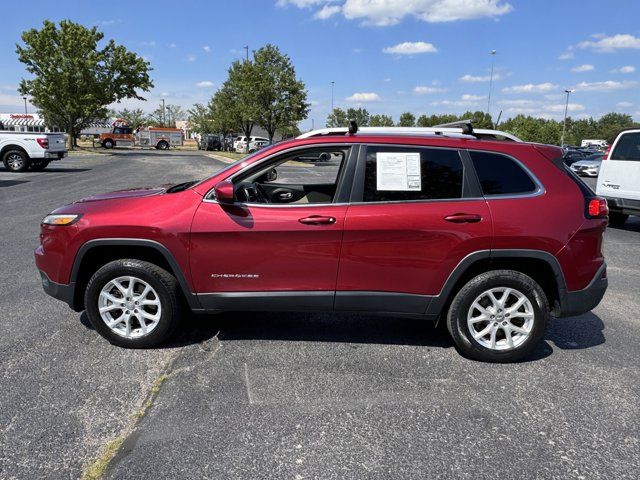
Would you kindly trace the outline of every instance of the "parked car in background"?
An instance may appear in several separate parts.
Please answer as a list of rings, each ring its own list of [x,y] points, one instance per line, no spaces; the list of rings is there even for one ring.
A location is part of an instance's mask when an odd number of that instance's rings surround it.
[[[239,136],[234,140],[233,147],[236,152],[240,153],[244,153],[246,150],[246,136]],[[255,136],[251,136],[249,139],[249,148],[251,148],[252,144],[258,141],[269,141],[269,138]]]
[[[575,173],[581,176],[597,177],[598,176],[603,157],[603,153],[596,153],[598,154],[593,154],[587,157],[583,160],[575,161],[570,167]]]
[[[203,134],[198,142],[198,146],[200,150],[211,151],[215,150],[218,151],[222,150],[223,146],[220,135],[216,134]]]
[[[601,148],[603,149],[607,147],[607,141],[603,139],[583,139],[581,142],[581,147],[596,147]]]
[[[583,160],[590,154],[579,149],[570,147],[564,149],[563,158],[564,162],[567,166],[571,166],[574,163],[578,161]]]
[[[271,143],[267,140],[268,141],[262,140],[258,140],[256,141],[251,143],[249,149],[249,153],[253,153],[269,145]]]
[[[30,168],[31,170],[38,171],[44,170],[52,160],[59,160],[67,156],[67,151],[64,133],[42,133],[7,131],[2,129],[4,128],[0,123],[0,157],[6,169],[12,172],[23,172]]]
[[[351,128],[321,129],[263,149],[198,182],[101,194],[58,208],[43,219],[35,257],[44,290],[79,311],[84,310],[96,331],[116,346],[144,349],[166,340],[178,326],[184,305],[197,312],[248,311],[330,311],[379,313],[445,323],[458,349],[472,358],[492,362],[516,361],[538,348],[551,317],[574,316],[596,308],[608,286],[602,243],[607,221],[607,205],[563,164],[559,147],[477,138],[469,123],[462,128]],[[325,152],[331,160],[314,166],[300,159],[318,157]]]
[[[609,153],[605,154],[600,169],[596,190],[597,194],[607,199],[610,211],[610,225],[623,225],[630,215],[640,215],[640,129],[630,129],[620,133],[612,145]]]

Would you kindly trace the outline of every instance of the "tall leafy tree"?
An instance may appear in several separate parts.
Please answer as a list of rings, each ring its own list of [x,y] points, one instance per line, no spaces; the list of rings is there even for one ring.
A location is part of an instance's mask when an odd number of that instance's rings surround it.
[[[118,111],[113,112],[115,117],[125,120],[127,124],[134,129],[136,129],[148,123],[148,116],[144,113],[142,109],[136,109],[130,110],[125,108],[125,109]]]
[[[211,133],[215,131],[214,119],[209,108],[201,104],[197,103],[188,111],[188,119],[191,130],[200,134]]]
[[[149,91],[153,84],[149,76],[150,64],[136,54],[110,40],[103,45],[104,34],[98,31],[96,27],[88,28],[68,20],[63,20],[59,24],[46,20],[41,29],[30,29],[22,33],[22,45],[15,46],[18,57],[32,78],[21,80],[18,91],[21,95],[31,97],[31,101],[42,113],[47,123],[64,129],[69,135],[69,149],[73,148],[77,134],[91,122],[107,117],[109,105],[127,98],[144,99],[138,92]]]
[[[267,132],[271,142],[277,130],[289,130],[307,117],[310,105],[307,101],[307,94],[304,83],[296,77],[295,69],[289,57],[281,53],[277,46],[268,44],[255,52],[253,62],[254,76],[257,81],[255,89],[258,110],[256,120],[257,124],[262,126]]]
[[[358,126],[362,127],[363,126],[369,126],[370,122],[370,113],[364,108],[349,108],[346,113],[347,117],[347,126],[349,121],[355,120]]]
[[[432,127],[436,125],[453,122],[459,119],[457,116],[452,114],[436,115],[435,114],[427,117],[426,115],[421,115],[417,120],[417,126],[422,127]]]
[[[413,127],[415,126],[416,118],[411,112],[405,112],[400,115],[399,119],[398,126],[403,127]]]
[[[375,127],[392,127],[395,125],[392,117],[388,115],[380,114],[376,114],[371,116],[370,121],[370,126]]]
[[[347,112],[340,108],[336,107],[327,117],[326,126],[328,128],[344,127],[348,125],[349,120],[347,116]]]

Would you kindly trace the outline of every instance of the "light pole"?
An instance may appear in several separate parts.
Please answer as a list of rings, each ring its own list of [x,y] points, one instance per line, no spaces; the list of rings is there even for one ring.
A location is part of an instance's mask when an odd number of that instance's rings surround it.
[[[24,103],[25,115],[27,115],[28,114],[27,109],[27,97],[25,97],[27,96],[23,97]]]
[[[249,47],[247,46],[242,47],[245,49],[246,53],[246,61],[250,60],[249,59]]]
[[[564,116],[563,127],[560,145],[563,148],[566,129],[566,122],[568,109],[569,97],[572,92],[574,92],[574,90],[566,89],[564,91],[566,94],[566,100]]]
[[[331,112],[333,112],[334,108],[334,88],[335,82],[333,81],[331,81]]]
[[[495,60],[496,50],[491,50],[490,54],[491,54],[492,58],[491,69],[490,77],[489,92],[488,97],[487,112],[488,116],[490,113],[490,107],[491,99],[492,87],[494,68],[494,64]]]
[[[162,102],[162,108],[163,112],[162,117],[162,126],[165,127],[166,125],[166,115],[165,104],[165,100],[163,97]]]

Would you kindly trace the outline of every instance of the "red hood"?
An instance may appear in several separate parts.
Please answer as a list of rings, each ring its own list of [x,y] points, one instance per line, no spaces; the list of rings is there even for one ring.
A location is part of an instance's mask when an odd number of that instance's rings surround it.
[[[75,203],[83,202],[87,202],[107,200],[149,196],[160,194],[166,192],[168,186],[162,186],[158,187],[153,187],[130,189],[116,191],[99,194],[81,199]]]

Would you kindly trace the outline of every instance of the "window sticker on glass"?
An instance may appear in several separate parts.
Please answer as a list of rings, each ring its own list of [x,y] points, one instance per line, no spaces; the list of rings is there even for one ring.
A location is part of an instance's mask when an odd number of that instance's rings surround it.
[[[377,171],[376,169],[377,191],[420,191],[422,187],[421,184],[421,175],[420,152],[377,152],[376,157]]]

